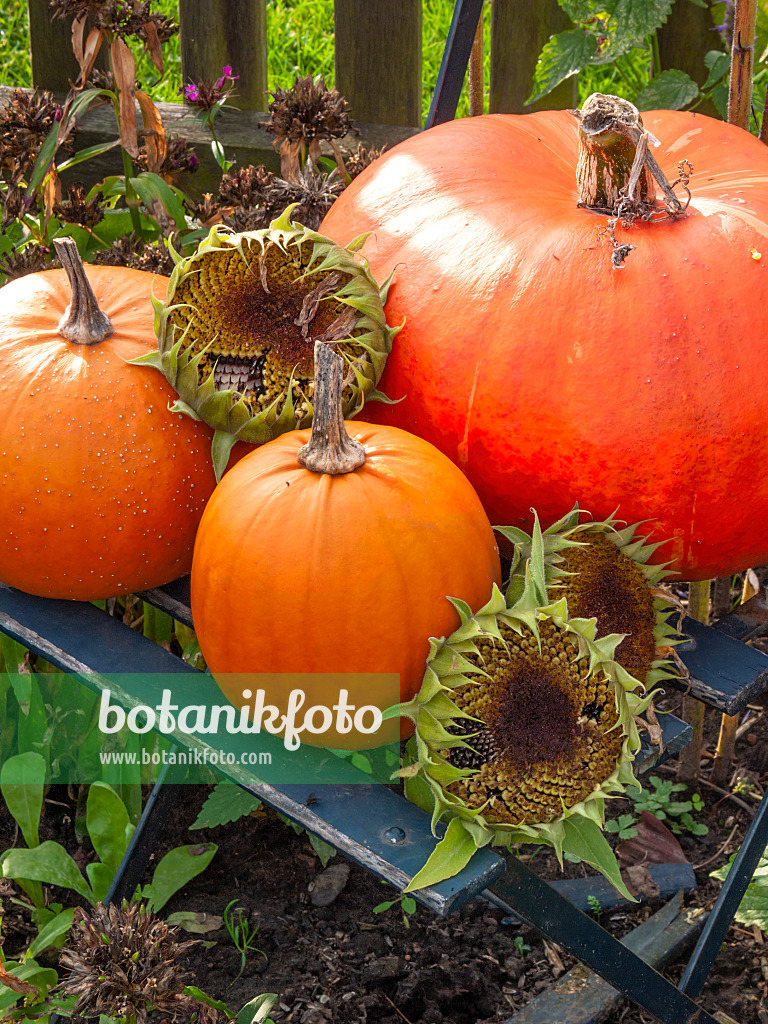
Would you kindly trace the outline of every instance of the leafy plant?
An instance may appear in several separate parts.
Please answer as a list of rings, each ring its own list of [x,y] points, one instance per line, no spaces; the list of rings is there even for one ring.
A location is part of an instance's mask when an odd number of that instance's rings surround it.
[[[763,854],[760,860],[735,916],[736,921],[749,927],[757,925],[764,931],[768,931],[768,848]],[[736,855],[732,854],[727,864],[710,873],[710,876],[724,881],[728,875]]]
[[[398,905],[401,912],[403,924],[406,929],[410,927],[410,917],[417,911],[417,904],[414,898],[403,893],[395,899],[382,902],[375,907],[372,912],[376,914],[383,913]]]
[[[636,820],[632,814],[622,814],[618,818],[606,822],[605,827],[605,831],[617,834],[618,839],[626,839],[631,838],[637,835]]]
[[[247,954],[251,951],[260,953],[267,960],[266,954],[252,945],[258,931],[258,926],[251,927],[242,908],[236,905],[237,900],[231,900],[224,911],[224,924],[233,943],[241,955],[241,965],[240,970],[232,983],[240,978],[246,966]]]
[[[45,761],[39,754],[30,752],[10,759],[3,766],[0,778],[0,789],[10,812],[19,825],[28,848],[7,849],[0,857],[0,871],[4,877],[16,880],[32,901],[38,926],[47,928],[45,934],[51,946],[69,928],[72,919],[64,926],[70,911],[51,912],[45,901],[42,885],[55,885],[74,891],[94,906],[105,898],[135,829],[125,805],[115,791],[104,782],[93,782],[88,791],[86,818],[87,831],[98,859],[86,865],[86,879],[74,860],[60,843],[50,840],[39,843],[39,828],[45,778]],[[173,895],[206,868],[218,848],[213,843],[179,847],[166,854],[157,865],[151,883],[137,889],[136,898],[145,900],[149,908],[156,911],[162,908]]]
[[[518,956],[522,957],[529,953],[531,947],[527,944],[526,944],[522,935],[516,935],[513,941],[513,944],[515,951]]]
[[[593,894],[587,894],[587,901],[590,913],[594,915],[598,923],[600,922],[602,911],[602,907],[598,898]]]
[[[686,791],[687,787],[684,783],[674,783],[670,780],[662,780],[656,775],[648,777],[654,791],[647,790],[637,791],[633,789],[628,790],[628,794],[633,801],[635,812],[649,811],[660,820],[667,821],[670,829],[677,835],[687,831],[696,836],[706,835],[709,830],[707,826],[694,820],[693,814],[702,810],[704,806],[702,798],[696,793],[692,794],[689,800],[677,801],[675,794]]]

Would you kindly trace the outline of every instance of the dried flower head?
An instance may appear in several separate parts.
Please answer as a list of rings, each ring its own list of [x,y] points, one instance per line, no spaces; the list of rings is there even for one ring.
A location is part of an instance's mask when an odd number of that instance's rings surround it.
[[[332,204],[344,189],[344,184],[339,180],[335,168],[330,174],[316,171],[309,162],[297,175],[295,179],[290,181],[276,177],[266,189],[264,211],[271,218],[278,216],[289,205],[298,204],[291,214],[292,221],[317,230]]]
[[[69,17],[76,19],[90,14],[94,26],[105,29],[109,34],[123,38],[134,37],[139,39],[149,48],[157,42],[161,45],[178,33],[179,25],[167,15],[152,13],[150,0],[140,3],[128,0],[50,0],[49,7],[52,19]]]
[[[348,177],[351,180],[358,176],[363,170],[381,156],[386,147],[382,147],[381,149],[367,148],[360,143],[352,154],[347,156],[345,160],[345,164]]]
[[[168,181],[183,173],[193,173],[198,170],[199,162],[195,150],[185,137],[176,135],[167,136],[166,145],[166,155],[162,164],[156,171]],[[143,149],[135,160],[136,167],[141,170],[148,170],[147,152]]]
[[[172,273],[174,263],[168,247],[162,242],[151,244],[146,243],[132,232],[130,235],[116,240],[111,247],[99,251],[95,254],[92,262],[98,265],[111,266],[122,266],[168,276]]]
[[[180,90],[185,101],[203,111],[210,111],[217,104],[229,97],[239,76],[232,74],[232,67],[227,65],[222,68],[222,74],[217,81],[202,81],[183,85]]]
[[[48,269],[57,269],[62,266],[51,248],[35,245],[29,245],[23,249],[12,251],[0,256],[0,275],[4,276],[5,282]]]
[[[76,182],[67,188],[67,201],[53,205],[53,212],[58,218],[69,223],[76,223],[86,228],[92,228],[104,218],[104,210],[101,204],[103,200],[103,194],[99,191],[88,201],[84,182]]]
[[[256,167],[250,165],[233,173],[228,172],[223,175],[219,188],[219,197],[223,205],[247,210],[256,208],[263,204],[266,194],[274,179],[274,175],[262,165]]]
[[[61,109],[54,101],[51,92],[38,92],[28,93],[21,89],[15,89],[11,94],[10,100],[0,112],[0,173],[4,179],[14,185],[19,184],[33,165],[44,140],[54,124],[61,116]]]
[[[342,157],[334,141],[355,130],[348,113],[348,103],[336,89],[328,89],[322,76],[314,80],[308,76],[304,78],[298,77],[290,89],[278,89],[270,93],[273,99],[269,106],[270,119],[259,125],[276,137],[274,145],[280,147],[281,161],[281,172],[284,178],[295,179],[306,150],[310,161],[317,163],[321,154],[320,140],[328,140],[339,161]]]
[[[28,198],[24,189],[14,185],[10,185],[5,193],[0,190],[0,199],[2,202],[2,230],[10,223],[20,217],[25,210],[29,205]]]
[[[78,909],[72,932],[72,945],[62,953],[60,962],[70,973],[62,986],[65,994],[78,996],[73,1013],[85,1016],[107,1014],[111,1017],[130,1017],[143,1024],[152,1010],[158,1010],[176,1020],[188,1014],[194,1001],[184,994],[186,979],[178,964],[179,957],[196,941],[178,942],[179,929],[170,927],[141,906],[122,906],[97,904],[90,913]]]

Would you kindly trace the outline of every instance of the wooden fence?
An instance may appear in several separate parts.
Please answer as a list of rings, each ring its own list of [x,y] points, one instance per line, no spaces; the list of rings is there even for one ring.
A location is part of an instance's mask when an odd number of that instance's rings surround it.
[[[422,0],[334,0],[335,69],[335,85],[348,100],[363,143],[369,146],[391,145],[417,130],[421,123],[422,71]],[[179,0],[180,42],[183,80],[216,80],[227,63],[237,69],[237,111],[223,111],[216,130],[229,155],[233,150],[239,165],[263,163],[275,170],[279,165],[270,136],[258,127],[267,105],[267,0]],[[537,56],[549,36],[570,27],[566,16],[555,0],[486,0],[491,22],[490,84],[486,108],[491,112],[524,113]],[[71,48],[69,19],[50,22],[48,0],[28,0],[33,85],[63,96],[79,72]],[[677,0],[670,19],[659,34],[662,63],[701,78],[701,40],[711,39],[711,13],[685,0]],[[220,173],[207,150],[210,137],[185,118],[181,132],[200,147],[201,170],[188,184],[192,192],[212,191]],[[78,149],[115,135],[112,114],[98,110],[82,118]],[[572,107],[576,100],[576,81],[574,77],[563,82],[537,106],[552,108]],[[98,174],[119,173],[118,158],[111,154],[88,164],[87,178],[98,180]],[[162,104],[160,108],[167,131],[182,119],[185,108],[179,104]],[[441,0],[452,8],[454,0]]]

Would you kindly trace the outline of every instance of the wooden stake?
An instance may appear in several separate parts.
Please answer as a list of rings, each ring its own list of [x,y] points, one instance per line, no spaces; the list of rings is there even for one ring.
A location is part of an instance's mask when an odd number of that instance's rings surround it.
[[[484,59],[483,36],[483,15],[481,14],[478,24],[472,48],[469,63],[468,84],[470,116],[478,116],[484,114]]]
[[[752,92],[752,79],[757,12],[758,7],[757,0],[735,0],[733,38],[729,90],[728,121],[748,131],[751,110]]]
[[[682,782],[691,782],[698,778],[703,740],[704,716],[704,704],[687,694],[683,699],[682,719],[693,728],[693,736],[690,742],[681,753],[677,774],[677,779]],[[700,622],[707,623],[709,616],[710,592],[711,580],[689,583],[688,615]]]

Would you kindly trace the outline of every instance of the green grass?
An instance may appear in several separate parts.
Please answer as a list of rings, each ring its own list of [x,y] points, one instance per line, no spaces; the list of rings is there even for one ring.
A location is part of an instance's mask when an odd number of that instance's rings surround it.
[[[322,75],[330,87],[334,80],[334,41],[326,26],[333,25],[333,0],[268,0],[267,9],[269,90],[289,87],[297,75]],[[28,49],[28,29],[26,0],[6,0],[0,11],[0,80],[1,84],[31,87],[31,78]],[[422,44],[423,48],[423,115],[427,114],[453,11],[453,0],[424,0]],[[158,82],[155,70],[145,56],[139,63],[137,74],[152,97],[159,101],[178,102],[182,80],[178,36],[164,46],[165,76]],[[154,0],[152,10],[178,18],[178,4],[168,0]],[[488,82],[490,42],[490,12],[486,4],[485,19],[486,86]],[[458,116],[468,115],[468,102],[465,90]]]

